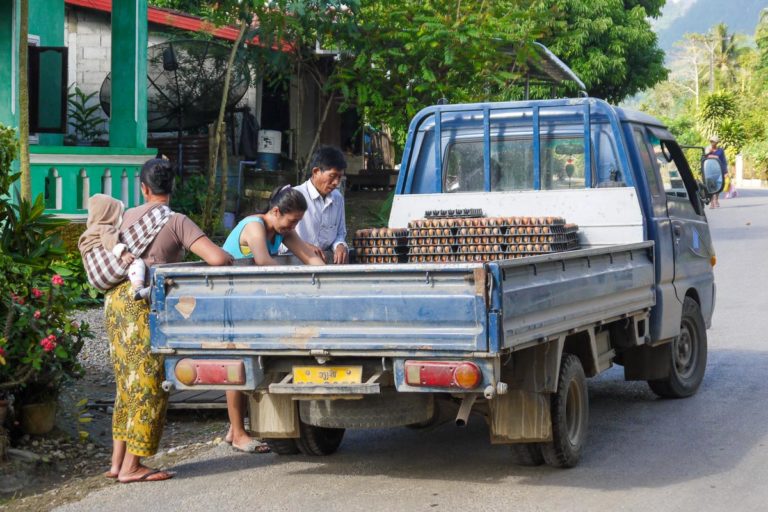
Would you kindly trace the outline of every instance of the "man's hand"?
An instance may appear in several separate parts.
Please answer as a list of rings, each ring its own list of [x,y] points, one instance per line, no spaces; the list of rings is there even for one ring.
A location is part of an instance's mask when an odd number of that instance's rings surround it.
[[[128,251],[126,250],[121,254],[120,259],[124,266],[130,265],[135,259],[135,256]]]
[[[324,251],[319,247],[313,244],[307,243],[307,244],[310,248],[313,255],[320,257],[323,261],[325,263],[327,263]]]
[[[348,248],[343,244],[339,244],[334,251],[334,256],[333,260],[334,264],[347,264],[349,259]]]

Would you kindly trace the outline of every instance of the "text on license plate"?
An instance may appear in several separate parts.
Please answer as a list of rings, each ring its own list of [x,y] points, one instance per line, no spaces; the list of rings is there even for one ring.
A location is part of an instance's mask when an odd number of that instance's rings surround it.
[[[293,366],[293,373],[294,377],[292,381],[296,384],[358,384],[362,382],[362,366]]]

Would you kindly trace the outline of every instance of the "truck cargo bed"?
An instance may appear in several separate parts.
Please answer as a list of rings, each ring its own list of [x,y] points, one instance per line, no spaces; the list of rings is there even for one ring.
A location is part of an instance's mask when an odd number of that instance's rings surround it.
[[[176,264],[153,268],[153,303],[150,319],[153,349],[166,353],[233,350],[257,354],[309,354],[317,351],[339,355],[363,352],[367,354],[464,353],[494,353],[591,323],[652,307],[654,280],[651,242],[646,242],[487,263],[318,266],[258,266],[209,267],[199,264]]]

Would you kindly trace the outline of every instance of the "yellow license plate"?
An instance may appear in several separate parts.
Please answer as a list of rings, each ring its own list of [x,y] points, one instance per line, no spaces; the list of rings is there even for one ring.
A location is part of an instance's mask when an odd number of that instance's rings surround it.
[[[359,384],[362,382],[362,366],[293,366],[293,382],[296,384]]]

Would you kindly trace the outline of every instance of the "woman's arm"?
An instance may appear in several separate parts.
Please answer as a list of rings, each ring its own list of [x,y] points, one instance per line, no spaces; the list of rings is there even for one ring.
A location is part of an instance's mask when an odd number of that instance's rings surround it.
[[[290,249],[292,253],[300,259],[303,263],[313,265],[324,265],[325,261],[312,250],[311,246],[302,240],[294,230],[291,231],[283,237],[283,244]]]
[[[267,248],[266,229],[262,223],[258,222],[251,222],[244,227],[240,237],[240,245],[246,245],[250,248],[255,264],[260,266],[271,265],[277,265],[277,263],[270,255]]]
[[[190,245],[190,250],[202,259],[208,264],[212,266],[218,266],[231,265],[233,261],[232,256],[212,242],[207,236],[202,236]]]

